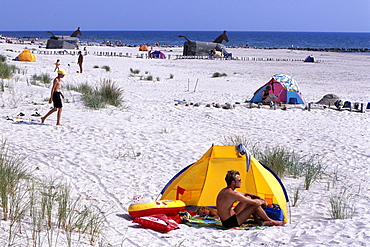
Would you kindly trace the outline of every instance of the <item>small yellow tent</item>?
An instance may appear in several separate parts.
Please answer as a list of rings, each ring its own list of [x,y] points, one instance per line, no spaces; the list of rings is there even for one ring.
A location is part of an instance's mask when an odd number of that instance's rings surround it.
[[[148,47],[146,45],[142,45],[139,47],[139,51],[148,51]]]
[[[25,61],[32,62],[36,62],[36,58],[35,55],[28,50],[25,50],[19,54],[17,58],[18,61]]]
[[[282,183],[275,173],[267,167],[262,165],[253,157],[247,154],[241,154],[238,150],[236,146],[212,146],[198,161],[182,170],[173,178],[168,183],[161,192],[162,196],[161,199],[178,200],[184,201],[187,206],[215,206],[217,196],[220,190],[226,187],[225,177],[228,170],[235,170],[240,172],[240,176],[242,180],[241,188],[237,189],[238,191],[251,193],[257,195],[266,200],[268,204],[278,204],[284,212],[284,220],[288,222],[288,215],[287,208],[288,196]]]

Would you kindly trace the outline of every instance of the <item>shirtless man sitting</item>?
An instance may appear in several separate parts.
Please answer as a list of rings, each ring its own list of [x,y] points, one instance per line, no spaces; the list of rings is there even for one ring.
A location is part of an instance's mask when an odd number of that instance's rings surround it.
[[[241,183],[240,174],[238,171],[231,170],[227,172],[225,180],[228,186],[220,191],[217,197],[217,206],[218,214],[221,220],[222,224],[225,228],[231,228],[240,226],[243,223],[252,215],[259,225],[266,226],[283,226],[287,223],[284,221],[275,221],[269,218],[263,209],[268,205],[265,200],[255,195],[248,193],[242,193],[234,190],[237,188],[240,188]],[[239,201],[239,203],[233,209],[233,203]]]

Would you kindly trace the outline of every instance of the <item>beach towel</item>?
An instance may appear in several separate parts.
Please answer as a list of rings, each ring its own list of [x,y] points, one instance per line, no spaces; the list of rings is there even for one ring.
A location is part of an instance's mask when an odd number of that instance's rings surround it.
[[[221,222],[219,219],[209,218],[202,218],[192,217],[189,213],[185,211],[184,211],[179,212],[179,213],[183,221],[183,223],[189,226],[198,227],[209,227],[219,229],[225,229],[223,230],[229,229],[224,227],[223,227]],[[253,220],[252,219],[249,223],[248,221],[244,224],[243,224],[239,227],[230,228],[230,229],[249,230],[262,230],[268,227],[269,226],[259,226],[255,224]]]

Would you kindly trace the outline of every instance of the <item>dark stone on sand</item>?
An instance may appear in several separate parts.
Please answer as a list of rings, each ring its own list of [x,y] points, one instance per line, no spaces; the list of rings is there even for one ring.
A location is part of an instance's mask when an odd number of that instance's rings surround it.
[[[324,95],[322,99],[321,99],[317,102],[316,103],[316,104],[327,105],[334,105],[334,103],[338,100],[340,100],[339,96],[338,96],[334,94],[327,94],[325,95]]]

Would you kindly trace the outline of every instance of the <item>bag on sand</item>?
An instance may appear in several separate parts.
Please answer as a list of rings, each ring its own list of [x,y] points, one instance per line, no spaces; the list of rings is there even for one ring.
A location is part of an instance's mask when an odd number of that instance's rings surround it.
[[[163,232],[168,232],[175,229],[179,228],[179,227],[178,223],[173,220],[168,218],[165,214],[156,214],[154,215],[148,216],[138,217],[133,220],[133,223],[138,223],[145,227],[156,231]]]
[[[270,204],[264,209],[269,218],[273,219],[271,220],[282,221],[284,219],[284,215],[282,210],[278,204]]]

